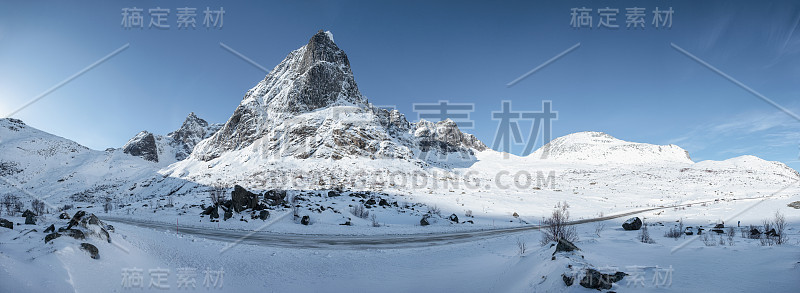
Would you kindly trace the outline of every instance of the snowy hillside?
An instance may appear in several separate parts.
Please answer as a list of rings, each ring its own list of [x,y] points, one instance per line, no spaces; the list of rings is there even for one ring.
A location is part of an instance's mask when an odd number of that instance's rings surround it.
[[[567,162],[579,162],[593,164],[636,164],[659,163],[692,163],[688,152],[675,145],[668,145],[664,146],[622,141],[602,132],[579,132],[554,139],[543,147],[528,156],[530,157]]]

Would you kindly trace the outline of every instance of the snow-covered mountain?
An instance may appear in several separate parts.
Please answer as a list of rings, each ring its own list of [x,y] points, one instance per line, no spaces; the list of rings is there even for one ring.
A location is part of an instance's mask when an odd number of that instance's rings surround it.
[[[156,163],[161,163],[160,165],[165,166],[175,162],[183,160],[189,156],[196,145],[201,141],[209,137],[218,130],[223,125],[219,124],[210,124],[206,121],[198,117],[192,112],[187,117],[179,129],[168,134],[166,136],[153,134],[147,131],[142,131],[129,140],[122,148],[123,152]]]
[[[245,94],[244,98],[231,117],[218,132],[198,144],[192,155],[193,160],[210,161],[232,152],[238,157],[245,155],[240,151],[257,152],[262,158],[278,158],[289,157],[301,159],[313,158],[338,160],[347,157],[357,157],[375,159],[418,160],[427,163],[437,163],[445,158],[474,162],[474,151],[484,151],[487,147],[472,135],[461,132],[453,121],[409,123],[404,116],[396,110],[390,111],[372,106],[358,90],[346,53],[334,43],[331,32],[318,31],[305,46],[293,51],[260,82]]]
[[[137,200],[166,195],[203,197],[208,184],[221,184],[230,187],[236,184],[258,190],[277,188],[301,189],[337,186],[348,188],[353,180],[370,181],[363,189],[393,189],[397,193],[433,192],[432,188],[414,186],[412,181],[390,182],[379,177],[409,174],[431,176],[428,182],[481,180],[500,186],[516,186],[507,180],[516,180],[540,171],[555,171],[561,189],[597,186],[597,182],[607,182],[606,186],[628,186],[628,190],[649,189],[659,186],[681,194],[689,194],[697,190],[717,194],[719,182],[725,182],[730,190],[744,190],[759,182],[759,188],[769,189],[797,178],[799,173],[783,164],[748,156],[721,161],[693,162],[686,151],[675,145],[663,146],[622,141],[600,132],[581,132],[557,138],[527,157],[509,156],[489,149],[473,135],[461,132],[452,120],[410,123],[399,111],[389,111],[373,106],[358,90],[346,55],[334,42],[330,33],[320,31],[304,46],[292,52],[246,95],[225,124],[210,124],[191,113],[177,131],[162,136],[141,131],[122,148],[96,152],[69,140],[33,128],[16,119],[0,119],[0,178],[0,193],[24,190],[38,194],[53,195],[56,200],[96,202],[105,196]],[[503,196],[514,196],[514,192],[502,189]],[[527,196],[531,188],[514,191]],[[605,194],[616,192],[611,189],[597,191]]]
[[[688,152],[676,145],[656,145],[623,141],[601,132],[579,132],[560,137],[553,140],[534,152],[528,157],[567,162],[577,162],[599,164],[635,164],[658,163],[693,163]]]

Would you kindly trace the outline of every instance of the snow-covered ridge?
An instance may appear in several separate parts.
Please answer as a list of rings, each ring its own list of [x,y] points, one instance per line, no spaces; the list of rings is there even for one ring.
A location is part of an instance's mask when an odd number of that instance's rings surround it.
[[[219,124],[210,124],[198,117],[192,112],[187,117],[179,129],[166,135],[156,135],[146,131],[142,131],[128,141],[122,148],[123,152],[156,163],[161,163],[160,166],[165,166],[175,162],[183,160],[191,154],[194,148],[199,142],[215,133],[223,125]]]
[[[533,153],[528,157],[539,159],[568,162],[579,162],[593,164],[637,164],[660,163],[683,163],[688,164],[693,163],[687,151],[676,145],[657,145],[642,143],[627,142],[613,137],[603,132],[580,132],[563,136],[555,139]]]

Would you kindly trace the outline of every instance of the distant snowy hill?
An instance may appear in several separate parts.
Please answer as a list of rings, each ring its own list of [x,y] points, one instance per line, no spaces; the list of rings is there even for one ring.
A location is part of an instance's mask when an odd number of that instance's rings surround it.
[[[615,164],[638,164],[666,162],[681,163],[693,163],[687,151],[675,145],[656,145],[623,141],[601,132],[579,132],[554,139],[550,142],[530,155],[530,157],[565,162],[578,162],[600,164],[610,163]]]

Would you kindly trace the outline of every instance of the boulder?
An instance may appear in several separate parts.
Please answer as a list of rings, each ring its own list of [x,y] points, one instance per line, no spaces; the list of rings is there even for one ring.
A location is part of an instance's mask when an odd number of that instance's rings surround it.
[[[268,211],[266,210],[261,210],[258,218],[262,220],[266,220],[270,215]]]
[[[637,217],[634,217],[627,220],[627,221],[622,224],[623,229],[626,230],[638,230],[642,227],[642,223],[641,219]]]
[[[224,214],[224,218],[222,218],[226,221],[232,217],[233,215],[233,209],[225,209]]]
[[[9,221],[5,219],[0,218],[0,227],[11,229],[13,230],[13,222]]]
[[[301,224],[305,225],[309,225],[310,223],[310,217],[308,215],[304,215],[301,220]]]
[[[31,211],[27,209],[22,213],[22,217],[25,217],[26,218],[30,216],[37,216],[36,214]]]
[[[275,189],[267,191],[264,195],[264,198],[267,203],[272,206],[280,205],[286,202],[285,201],[285,200],[287,193],[285,190],[280,190]]]
[[[574,282],[575,277],[573,276],[568,276],[564,274],[562,274],[562,279],[564,282],[566,286],[571,286]]]
[[[692,229],[692,227],[686,227],[684,231],[685,235],[693,235],[694,233]]]
[[[59,229],[59,233],[62,235],[70,236],[71,237],[78,240],[82,240],[86,238],[84,233],[80,230],[74,229]]]
[[[761,232],[758,229],[754,228],[750,230],[750,234],[751,238],[760,238],[760,236]]]
[[[336,197],[341,195],[341,193],[333,190],[332,190],[328,192],[327,196],[330,197]]]
[[[69,214],[65,212],[63,212],[59,215],[59,219],[69,220],[70,218]]]
[[[514,212],[512,216],[515,218],[519,218],[519,214],[516,212]]]
[[[48,233],[55,232],[55,228],[54,224],[51,224],[45,231],[44,229],[44,233]]]
[[[778,235],[776,231],[774,228],[770,230],[765,233],[766,236],[775,237],[779,236],[779,233]]]
[[[28,225],[36,225],[36,219],[35,215],[31,214],[28,214],[25,218],[25,224]]]
[[[365,205],[376,205],[376,202],[374,198],[371,198],[365,202]]]
[[[99,251],[96,246],[93,245],[89,243],[81,243],[80,247],[81,249],[86,251],[89,252],[92,259],[99,259]]]
[[[716,224],[714,228],[716,229],[720,229],[725,228],[724,225],[725,224]]]
[[[85,211],[81,210],[77,212],[76,212],[74,216],[70,219],[67,229],[69,229],[76,225],[78,225],[81,219],[85,214]]]
[[[558,252],[568,252],[576,250],[581,250],[571,242],[565,239],[559,239],[558,244],[557,242],[556,248],[553,254],[554,254]]]
[[[53,233],[46,235],[44,239],[45,243],[47,243],[54,239],[55,239],[61,236],[61,234],[57,233]]]
[[[430,225],[429,220],[428,222],[428,218],[427,216],[423,216],[423,217],[420,221],[420,225],[422,226],[426,226]]]
[[[458,223],[459,221],[459,219],[456,214],[452,214],[449,216],[449,220],[453,222]]]
[[[253,193],[238,185],[235,185],[234,189],[231,195],[231,199],[234,211],[238,213],[246,209],[251,209],[255,208],[258,204],[258,195]]]
[[[384,199],[380,199],[379,203],[377,204],[380,206],[390,206],[390,204]]]
[[[586,275],[580,280],[580,285],[586,288],[592,289],[603,290],[611,289],[613,283],[617,282],[623,279],[626,274],[622,272],[617,272],[613,274],[603,274],[596,270],[590,268],[586,270]]]

